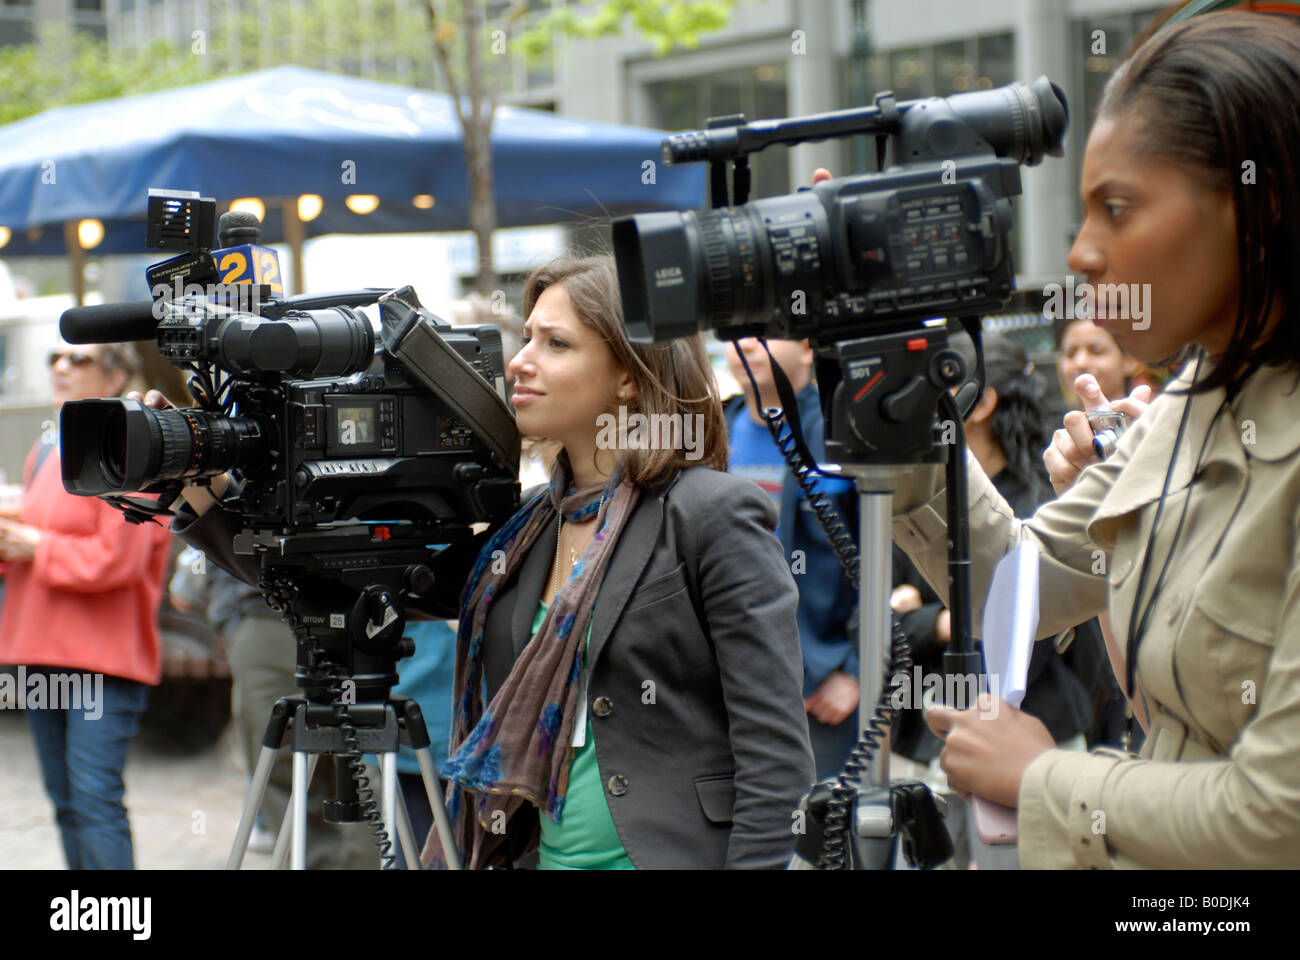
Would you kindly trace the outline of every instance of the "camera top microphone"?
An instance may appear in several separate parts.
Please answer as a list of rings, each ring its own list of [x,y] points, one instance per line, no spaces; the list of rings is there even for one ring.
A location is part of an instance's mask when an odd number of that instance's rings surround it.
[[[120,303],[75,307],[66,310],[60,317],[59,330],[61,337],[70,344],[110,343],[154,339],[158,322],[154,301],[134,301]]]

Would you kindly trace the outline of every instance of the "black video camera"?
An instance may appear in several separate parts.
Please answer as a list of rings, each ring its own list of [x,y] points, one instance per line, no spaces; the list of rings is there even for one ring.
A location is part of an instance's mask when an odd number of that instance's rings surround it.
[[[275,299],[273,250],[259,245],[260,233],[250,215],[223,214],[220,239],[240,243],[212,252],[203,235],[211,231],[214,201],[194,194],[153,190],[150,196],[149,244],[187,251],[148,270],[156,301],[72,309],[61,318],[61,331],[69,342],[108,342],[153,336],[164,359],[192,374],[189,385],[197,406],[159,411],[123,398],[65,403],[61,419],[63,480],[70,493],[105,498],[138,523],[166,513],[185,482],[231,472],[235,482],[222,504],[238,521],[233,553],[260,558],[260,585],[293,609],[294,627],[344,653],[349,642],[378,656],[401,655],[401,601],[418,599],[427,614],[454,618],[457,596],[473,557],[471,523],[500,523],[517,509],[519,438],[506,399],[501,337],[495,326],[452,328],[421,307],[411,287]],[[359,307],[376,302],[381,320],[378,332]],[[438,565],[439,550],[455,561]]]
[[[752,336],[810,340],[817,351],[816,374],[826,421],[827,456],[840,463],[896,464],[941,461],[934,414],[940,395],[961,384],[968,371],[948,345],[944,317],[957,317],[973,336],[980,359],[979,314],[1002,306],[1014,292],[1010,199],[1021,192],[1019,166],[1061,154],[1069,114],[1063,93],[1044,76],[1029,85],[1021,83],[952,96],[896,103],[889,91],[877,95],[874,106],[801,118],[745,123],[743,117],[715,118],[706,130],[670,136],[662,146],[667,163],[710,162],[712,211],[641,214],[614,222],[613,237],[625,318],[631,339],[654,343],[711,328],[726,341]],[[748,202],[748,155],[773,144],[790,144],[866,134],[875,136],[878,172],[831,180],[786,196]],[[733,195],[728,198],[727,163],[734,164]]]
[[[1009,198],[1020,193],[1019,164],[1037,164],[1045,153],[1059,157],[1068,119],[1064,96],[1045,76],[1028,85],[1021,83],[949,97],[896,103],[888,92],[878,95],[874,106],[802,118],[744,123],[742,117],[711,120],[709,129],[671,136],[663,142],[664,159],[671,164],[708,161],[713,165],[713,211],[640,214],[614,222],[613,239],[628,334],[640,342],[658,342],[711,328],[723,339],[757,336],[823,341],[871,330],[895,329],[922,318],[976,312],[1003,304],[1014,288],[1008,238],[1012,223]],[[774,144],[787,144],[866,134],[876,135],[880,172],[831,180],[791,195],[745,203],[747,155]],[[737,163],[737,206],[726,206],[725,162]]]

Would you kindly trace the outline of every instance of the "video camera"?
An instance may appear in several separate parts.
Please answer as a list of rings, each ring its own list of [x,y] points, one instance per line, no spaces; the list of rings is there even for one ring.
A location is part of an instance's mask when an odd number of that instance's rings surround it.
[[[105,498],[137,523],[165,513],[185,482],[231,472],[235,482],[222,507],[238,519],[233,553],[260,559],[262,589],[286,610],[300,640],[313,640],[325,658],[372,679],[376,694],[389,682],[394,658],[405,655],[403,601],[414,602],[429,615],[454,619],[460,590],[473,559],[471,523],[504,521],[517,507],[519,438],[506,400],[502,341],[495,326],[453,328],[422,308],[410,286],[276,300],[274,251],[260,245],[256,218],[246,214],[223,214],[220,239],[243,242],[214,251],[209,246],[215,201],[187,192],[150,190],[148,245],[187,251],[148,270],[155,301],[70,309],[61,317],[61,333],[70,342],[107,342],[151,336],[165,359],[189,373],[196,407],[158,411],[126,398],[66,402],[61,420],[63,480],[70,493]],[[376,302],[381,321],[378,333],[359,307]]]
[[[1044,76],[1033,83],[900,103],[886,90],[869,107],[790,119],[747,123],[742,115],[710,119],[706,130],[673,135],[662,143],[666,163],[710,162],[712,210],[637,215],[614,222],[613,239],[625,320],[631,339],[653,343],[712,329],[719,338],[771,337],[812,341],[829,466],[819,467],[802,439],[795,394],[775,362],[771,370],[782,404],[762,415],[859,596],[862,734],[839,777],[815,786],[803,802],[812,823],[791,866],[835,869],[890,866],[898,833],[914,866],[934,866],[953,852],[933,798],[922,783],[889,782],[885,743],[894,709],[887,677],[907,674],[912,660],[905,635],[889,608],[892,504],[898,476],[915,465],[944,463],[947,477],[951,641],[943,659],[946,675],[975,676],[984,672],[970,632],[970,574],[963,422],[984,389],[980,314],[1003,306],[1014,290],[1011,198],[1021,193],[1020,166],[1061,155],[1068,115],[1064,94]],[[788,145],[859,135],[875,136],[877,172],[831,180],[788,195],[749,202],[749,154],[775,144]],[[859,496],[861,558],[848,528],[815,482],[822,472],[853,477]],[[977,366],[971,381],[959,354],[948,347],[948,317],[957,319],[974,341]]]
[[[801,118],[746,123],[734,117],[713,119],[708,130],[676,134],[663,141],[664,160],[671,164],[707,161],[714,165],[713,211],[640,214],[614,222],[613,239],[629,335],[635,340],[654,343],[712,328],[721,339],[759,336],[820,341],[904,325],[910,321],[1001,306],[1013,291],[1013,272],[1008,237],[1012,222],[1009,198],[1020,193],[1019,164],[1038,164],[1045,153],[1059,157],[1068,117],[1063,93],[1044,76],[1035,82],[897,104],[888,92],[878,95],[874,106]],[[836,179],[784,196],[726,206],[726,184],[718,165],[736,161],[738,194],[748,192],[746,156],[771,145],[875,134],[880,172]]]

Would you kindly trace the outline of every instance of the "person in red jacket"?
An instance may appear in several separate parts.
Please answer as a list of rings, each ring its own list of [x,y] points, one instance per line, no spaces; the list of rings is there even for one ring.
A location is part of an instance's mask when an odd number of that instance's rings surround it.
[[[57,435],[52,421],[26,461],[24,493],[17,509],[0,515],[0,568],[7,581],[0,621],[0,663],[18,665],[17,680],[7,692],[28,715],[48,795],[54,805],[68,866],[72,869],[132,869],[133,849],[124,798],[123,771],[129,746],[146,706],[149,688],[160,681],[161,653],[156,618],[168,553],[168,531],[158,524],[127,524],[122,514],[98,498],[71,495],[63,489]],[[65,401],[119,395],[139,368],[138,356],[130,345],[61,346],[50,355],[55,416]]]

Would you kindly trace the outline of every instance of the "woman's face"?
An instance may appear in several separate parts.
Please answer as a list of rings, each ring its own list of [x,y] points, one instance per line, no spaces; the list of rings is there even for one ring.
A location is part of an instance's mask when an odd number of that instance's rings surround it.
[[[124,372],[106,370],[103,365],[102,346],[93,344],[72,346],[61,342],[50,354],[52,399],[55,410],[60,409],[64,402],[117,396],[124,386],[127,378]]]
[[[1080,374],[1089,373],[1096,378],[1103,394],[1107,399],[1114,400],[1126,395],[1127,380],[1135,373],[1136,363],[1122,352],[1111,335],[1090,320],[1072,322],[1066,328],[1061,342],[1058,365],[1063,393],[1072,404],[1081,408],[1081,402],[1074,389],[1074,382]]]
[[[598,428],[597,417],[615,403],[630,401],[635,392],[631,377],[617,365],[608,344],[576,315],[566,289],[558,284],[543,290],[524,325],[524,344],[506,370],[515,387],[511,399],[515,409],[518,429],[522,435],[556,439],[572,451],[591,444]],[[617,397],[620,389],[628,394],[621,402]]]
[[[1235,322],[1238,280],[1235,215],[1230,191],[1210,191],[1173,164],[1142,150],[1142,126],[1129,116],[1100,117],[1094,125],[1086,147],[1081,184],[1085,218],[1069,256],[1069,268],[1076,274],[1083,274],[1092,285],[1122,284],[1128,292],[1130,308],[1125,316],[1099,302],[1094,322],[1112,335],[1124,351],[1146,363],[1158,364],[1172,359],[1187,343],[1198,343],[1214,354],[1224,350]],[[1141,296],[1142,311],[1135,309],[1135,296]]]

